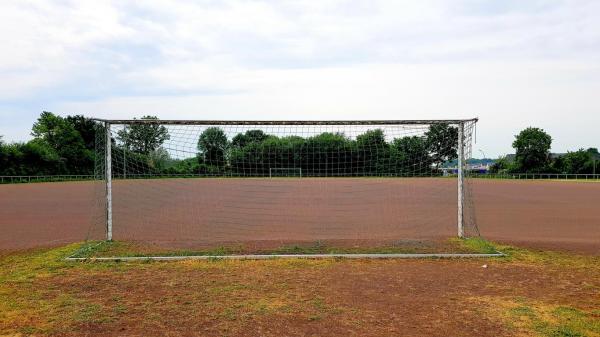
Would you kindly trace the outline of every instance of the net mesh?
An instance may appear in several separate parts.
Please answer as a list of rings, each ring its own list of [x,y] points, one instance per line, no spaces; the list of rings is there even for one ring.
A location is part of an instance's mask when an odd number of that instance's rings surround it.
[[[457,179],[458,125],[436,122],[425,124],[352,124],[247,124],[173,124],[155,121],[147,124],[108,124],[111,142],[113,240],[144,243],[166,248],[212,248],[236,245],[248,252],[298,244],[314,243],[340,247],[378,247],[441,240],[457,235]],[[105,210],[107,155],[106,129],[101,127],[97,133],[96,166],[98,208]],[[465,179],[464,227],[466,236],[478,235],[474,217],[472,191],[466,170]],[[470,158],[475,121],[464,121],[464,158]],[[106,232],[106,218],[98,215],[90,232],[90,238],[101,238]]]

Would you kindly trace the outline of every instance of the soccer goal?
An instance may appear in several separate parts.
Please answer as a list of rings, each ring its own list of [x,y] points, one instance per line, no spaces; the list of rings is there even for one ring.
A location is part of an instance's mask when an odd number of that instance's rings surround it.
[[[302,177],[302,169],[300,168],[269,168],[269,177],[273,178],[274,177]]]
[[[222,257],[301,256],[437,256],[474,253],[454,238],[477,237],[478,233],[466,159],[471,157],[471,146],[477,119],[455,120],[297,121],[215,121],[137,119],[133,120],[98,120],[96,167],[99,206],[102,211],[90,232],[90,238],[103,238],[144,250],[134,255],[171,257],[184,250],[190,255],[200,258],[217,255]]]

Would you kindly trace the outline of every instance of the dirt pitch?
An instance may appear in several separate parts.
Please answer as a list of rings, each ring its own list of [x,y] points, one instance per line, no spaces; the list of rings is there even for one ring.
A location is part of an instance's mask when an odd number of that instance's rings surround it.
[[[453,236],[456,229],[455,181],[450,179],[378,179],[374,178],[302,179],[181,179],[114,181],[114,237],[119,240],[131,239],[169,244],[263,240],[277,242],[292,238],[306,241],[327,239],[376,240]],[[600,182],[485,180],[472,180],[476,221],[483,237],[492,240],[540,248],[558,249],[600,255]],[[97,203],[102,196],[102,184],[87,182],[51,183],[0,185],[0,226],[4,234],[0,237],[0,249],[21,249],[42,246],[54,246],[103,236],[102,220],[103,214]]]
[[[528,247],[547,247],[582,253],[547,252],[500,246],[510,257],[478,260],[341,260],[187,261],[167,263],[72,263],[63,259],[79,248],[80,244],[61,245],[96,234],[89,225],[99,214],[93,206],[94,190],[91,183],[0,185],[0,225],[4,234],[0,241],[0,313],[0,336],[395,336],[600,336],[600,257],[598,253],[600,183],[498,181],[476,180],[473,187],[476,198],[476,218],[484,237],[502,241],[518,241]],[[416,201],[437,200],[438,214],[427,214],[428,222],[453,217],[451,180],[420,180],[425,186],[410,191]],[[163,192],[160,188],[121,181],[115,188],[127,188],[131,193],[120,193],[122,206]],[[400,216],[400,220],[416,221],[414,215],[379,208],[373,224],[382,223],[389,216]],[[165,200],[163,207],[198,202],[188,195],[180,200]],[[378,180],[370,180],[354,194],[366,197]],[[323,190],[317,182],[308,185],[306,199]],[[230,220],[236,216],[209,208],[203,216],[226,215]],[[145,222],[162,222],[159,207]],[[190,214],[176,207],[168,210],[184,220]],[[38,248],[15,252],[11,250],[36,246],[63,246],[58,248]],[[319,205],[345,211],[347,204]],[[229,189],[231,197],[254,186],[247,186],[242,190]],[[168,189],[181,182],[161,181]],[[297,233],[311,236],[310,226]],[[132,220],[146,211],[133,210]],[[387,232],[376,226],[373,235]],[[181,227],[171,233],[186,232]],[[328,188],[330,194],[340,189]]]

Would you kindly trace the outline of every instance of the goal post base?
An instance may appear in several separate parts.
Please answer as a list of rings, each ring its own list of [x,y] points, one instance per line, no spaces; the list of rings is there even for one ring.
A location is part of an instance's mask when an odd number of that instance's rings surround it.
[[[256,242],[248,241],[244,244],[225,244],[206,246],[199,245],[183,247],[173,243],[163,243],[147,244],[142,242],[128,241],[92,241],[86,242],[66,258],[70,261],[127,261],[154,260],[161,261],[225,259],[238,260],[244,259],[259,260],[276,258],[289,259],[385,259],[438,258],[480,258],[504,256],[493,242],[489,242],[479,237],[464,239],[449,238],[444,239],[379,241],[342,241],[320,240],[312,242],[306,241],[295,241],[287,243],[279,242]]]

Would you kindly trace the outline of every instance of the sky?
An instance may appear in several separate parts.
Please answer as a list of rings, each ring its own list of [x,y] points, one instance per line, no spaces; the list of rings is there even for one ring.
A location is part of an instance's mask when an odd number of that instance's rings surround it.
[[[0,1],[0,134],[6,142],[30,140],[31,125],[43,110],[65,115],[82,114],[89,117],[126,119],[151,114],[163,119],[273,119],[278,120],[347,119],[452,119],[478,117],[477,143],[472,146],[474,155],[496,157],[510,152],[515,133],[528,126],[541,127],[554,137],[552,152],[600,146],[600,1],[475,0],[431,1],[374,0],[364,1],[321,0],[317,1],[83,1],[21,1]]]

